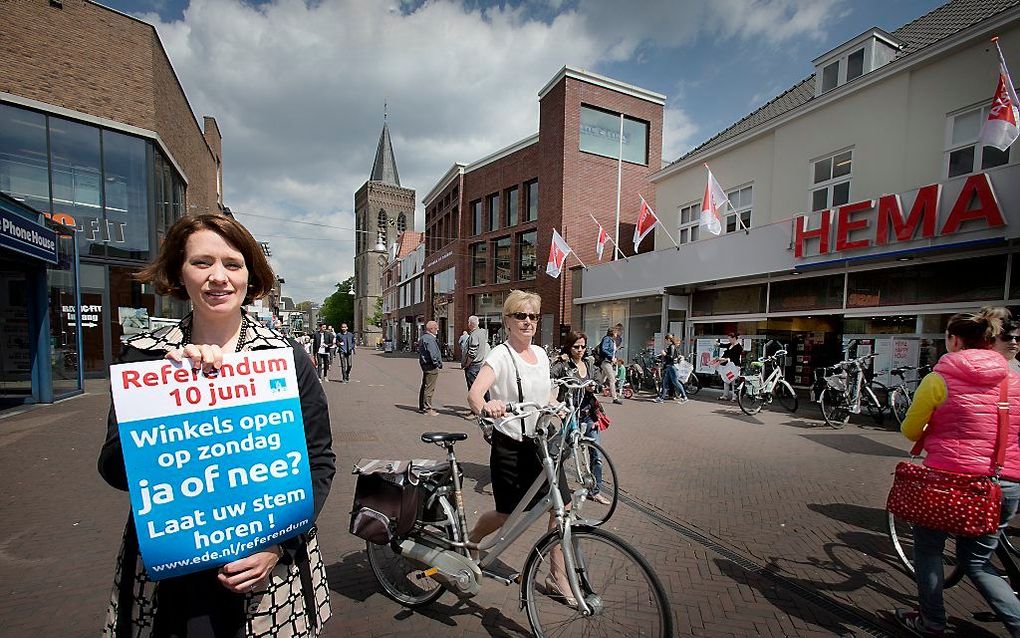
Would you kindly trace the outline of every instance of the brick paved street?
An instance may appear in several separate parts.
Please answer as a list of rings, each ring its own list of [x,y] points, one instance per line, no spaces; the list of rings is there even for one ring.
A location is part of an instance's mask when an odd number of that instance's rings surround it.
[[[806,407],[793,416],[772,412],[749,418],[708,391],[686,406],[635,401],[606,407],[615,422],[603,439],[617,466],[626,501],[609,525],[649,558],[669,591],[680,636],[749,636],[898,635],[878,611],[913,603],[913,583],[897,566],[885,537],[883,504],[892,468],[907,447],[898,433],[865,425],[832,431]],[[0,419],[0,481],[6,487],[0,512],[0,637],[96,635],[106,604],[120,532],[127,513],[127,496],[105,486],[94,469],[109,400],[95,383],[94,394]],[[454,363],[441,374],[436,401],[442,415],[430,419],[415,413],[419,375],[415,358],[389,358],[373,352],[356,355],[352,384],[328,383],[338,470],[330,499],[318,522],[328,565],[334,615],[326,636],[528,636],[528,620],[517,604],[517,590],[486,580],[481,595],[463,602],[448,593],[430,608],[410,613],[380,594],[367,565],[362,543],[346,532],[354,482],[349,469],[359,457],[437,457],[439,450],[420,444],[418,434],[429,429],[473,430],[473,424],[457,416],[465,409],[463,374]],[[947,592],[955,636],[1005,636],[999,624],[977,622],[970,614],[986,609],[969,583]],[[465,471],[469,512],[490,506],[486,448],[478,436],[457,446]],[[521,542],[506,562],[520,566],[528,548]]]

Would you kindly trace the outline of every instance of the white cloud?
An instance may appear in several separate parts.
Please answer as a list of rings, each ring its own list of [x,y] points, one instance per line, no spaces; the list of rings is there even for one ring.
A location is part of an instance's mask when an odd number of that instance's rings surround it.
[[[416,189],[419,201],[454,161],[472,161],[538,130],[538,90],[564,64],[596,69],[600,63],[631,58],[643,47],[677,47],[705,38],[781,39],[816,36],[836,1],[778,0],[769,3],[740,0],[617,3],[613,0],[546,1],[541,21],[530,19],[528,3],[481,9],[446,0],[421,3],[348,0],[274,0],[254,8],[236,0],[193,0],[181,20],[163,23],[153,14],[144,17],[157,28],[196,114],[216,116],[223,134],[225,202],[235,211],[352,228],[353,194],[369,175],[381,127],[383,100],[388,102],[390,130],[402,184]],[[354,232],[238,215],[261,239],[272,241],[275,268],[286,278],[285,295],[319,301],[353,271]],[[689,148],[696,126],[679,108],[667,108],[663,151],[670,161]]]
[[[693,147],[694,136],[698,133],[698,128],[686,113],[679,108],[667,106],[664,112],[663,127],[663,158],[667,163],[674,161]]]

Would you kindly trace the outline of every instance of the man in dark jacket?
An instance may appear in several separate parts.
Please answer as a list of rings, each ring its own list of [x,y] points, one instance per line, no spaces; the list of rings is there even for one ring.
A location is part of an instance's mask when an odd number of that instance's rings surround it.
[[[318,332],[314,333],[313,340],[313,354],[317,362],[317,369],[320,381],[326,381],[330,364],[331,349],[334,344],[334,334],[327,330],[326,324],[320,324]]]
[[[423,373],[419,396],[419,411],[430,416],[435,416],[439,413],[432,408],[432,401],[440,370],[443,362],[440,348],[436,336],[438,332],[438,323],[430,320],[426,325],[426,330],[421,339],[419,350],[419,363]]]
[[[352,361],[351,357],[355,352],[355,339],[353,333],[348,331],[348,327],[346,323],[342,323],[340,327],[340,331],[336,336],[337,351],[339,356],[343,379],[342,383],[349,383]]]

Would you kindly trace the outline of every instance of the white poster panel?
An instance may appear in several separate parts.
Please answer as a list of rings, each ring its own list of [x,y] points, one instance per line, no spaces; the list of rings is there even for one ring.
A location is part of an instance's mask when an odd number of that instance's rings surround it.
[[[889,338],[875,339],[875,357],[873,361],[873,370],[876,372],[875,379],[888,387],[891,383],[891,376],[888,371],[893,367],[890,363],[891,359],[892,339]]]
[[[696,352],[695,373],[713,374],[716,370],[716,366],[712,363],[716,357],[716,339],[696,339]]]

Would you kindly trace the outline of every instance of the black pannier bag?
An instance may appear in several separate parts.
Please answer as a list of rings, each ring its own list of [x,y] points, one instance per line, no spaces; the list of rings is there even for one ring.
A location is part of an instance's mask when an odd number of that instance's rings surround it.
[[[372,543],[383,545],[406,537],[418,517],[422,494],[420,482],[409,461],[362,459],[355,466],[353,473],[358,475],[351,516],[350,533]]]

